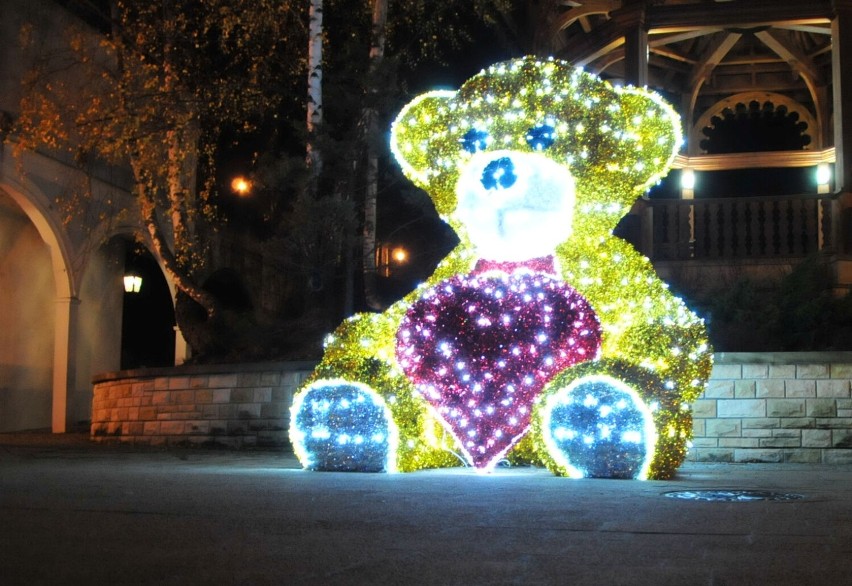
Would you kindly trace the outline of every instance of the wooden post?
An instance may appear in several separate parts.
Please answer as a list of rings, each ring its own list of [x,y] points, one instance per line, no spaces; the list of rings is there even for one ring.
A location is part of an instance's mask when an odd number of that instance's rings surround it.
[[[654,259],[654,248],[653,241],[654,229],[653,208],[646,198],[641,198],[634,203],[634,208],[640,220],[640,231],[639,244],[640,248],[639,252],[650,259]]]
[[[645,7],[643,2],[634,2],[634,6],[628,8],[629,18],[630,22],[624,37],[625,63],[625,83],[638,87],[646,87],[648,83],[648,63],[649,51],[647,26],[645,20]]]
[[[849,192],[852,188],[852,0],[834,0],[835,17],[832,21],[832,69],[833,91],[834,141],[836,153],[835,176],[835,186],[837,192]]]

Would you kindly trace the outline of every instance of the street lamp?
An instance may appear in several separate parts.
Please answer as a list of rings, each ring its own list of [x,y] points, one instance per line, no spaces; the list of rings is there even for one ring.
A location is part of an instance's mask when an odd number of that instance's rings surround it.
[[[244,196],[248,195],[251,191],[252,187],[251,181],[246,178],[242,176],[238,176],[233,178],[231,182],[231,188],[237,195]]]
[[[401,247],[396,247],[392,252],[392,256],[394,260],[397,264],[402,264],[406,262],[407,258],[407,252],[405,248]]]
[[[141,288],[142,282],[142,277],[136,274],[128,273],[123,277],[124,287],[126,293],[139,293]]]
[[[386,277],[390,277],[392,272],[392,265],[398,266],[406,263],[408,258],[408,252],[403,246],[393,246],[388,243],[379,243],[376,249],[376,265],[379,276]]]

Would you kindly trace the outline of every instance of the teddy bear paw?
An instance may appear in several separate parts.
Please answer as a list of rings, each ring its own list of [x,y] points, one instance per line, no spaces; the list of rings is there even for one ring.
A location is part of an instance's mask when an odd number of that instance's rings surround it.
[[[364,384],[340,379],[320,379],[309,385],[295,397],[291,412],[290,438],[295,452],[306,469],[325,471],[393,472],[396,466],[396,451],[399,433],[384,399],[370,387]]]
[[[549,395],[543,405],[541,427],[544,442],[557,467],[570,477],[618,478],[646,478],[654,453],[656,434],[652,413],[639,396],[630,386],[610,376],[590,375],[581,378]]]

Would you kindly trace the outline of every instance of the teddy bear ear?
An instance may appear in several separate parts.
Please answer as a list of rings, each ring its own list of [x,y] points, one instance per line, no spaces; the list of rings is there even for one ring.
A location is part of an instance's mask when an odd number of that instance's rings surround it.
[[[421,188],[428,187],[430,180],[430,171],[435,163],[433,151],[431,147],[440,134],[446,131],[447,123],[451,113],[448,105],[457,92],[448,90],[436,90],[418,96],[405,106],[394,121],[391,130],[391,150],[406,176]]]
[[[624,124],[622,146],[619,159],[622,163],[621,172],[627,174],[630,182],[641,194],[667,174],[682,143],[680,118],[673,108],[660,96],[654,92],[640,88],[628,86],[616,89],[620,96],[621,108],[620,117]]]

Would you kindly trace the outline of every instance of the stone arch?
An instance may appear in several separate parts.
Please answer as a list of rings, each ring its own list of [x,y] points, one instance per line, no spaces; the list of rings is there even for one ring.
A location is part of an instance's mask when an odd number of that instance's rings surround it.
[[[54,310],[55,288],[50,251],[31,220],[5,191],[0,188],[0,289],[3,293],[0,309],[0,432],[47,427],[51,421],[54,334],[55,330],[55,314]]]
[[[140,225],[131,223],[122,223],[109,226],[105,229],[101,228],[93,237],[99,242],[105,243],[117,239],[121,239],[129,246],[136,246],[144,248],[156,264],[160,275],[163,278],[167,287],[173,317],[176,310],[176,295],[178,290],[173,277],[166,268],[161,258],[157,253],[146,232]],[[190,352],[179,326],[174,325],[175,347],[174,364],[181,364],[189,358]]]
[[[48,369],[37,377],[37,387],[29,387],[27,380],[22,379],[10,384],[11,391],[21,393],[21,402],[12,407],[17,412],[23,409],[16,421],[8,424],[22,428],[47,424],[44,413],[31,418],[27,415],[28,399],[41,395],[40,403],[49,400],[49,424],[54,432],[65,432],[68,424],[67,400],[69,386],[74,384],[76,376],[76,362],[71,341],[76,328],[78,280],[72,261],[74,257],[74,248],[58,217],[53,214],[46,195],[29,181],[16,181],[16,175],[7,171],[11,165],[4,165],[3,174],[0,178],[0,191],[20,209],[47,248],[55,295],[53,307],[43,307],[44,326],[46,330],[41,352],[49,355],[33,363],[38,370]],[[27,359],[10,367],[26,369],[31,361]],[[44,316],[52,316],[52,336],[49,323],[50,317]],[[52,340],[52,352],[47,348]]]
[[[788,112],[794,112],[798,115],[800,120],[806,123],[810,134],[813,139],[805,150],[813,148],[819,143],[819,125],[811,112],[801,104],[782,94],[771,92],[759,92],[754,91],[735,94],[717,102],[703,113],[689,131],[688,140],[688,149],[689,155],[696,155],[701,154],[700,143],[702,139],[702,132],[704,128],[711,125],[711,119],[720,114],[727,108],[735,109],[737,104],[741,103],[746,104],[755,101],[761,104],[771,102],[775,107],[784,106]]]
[[[15,181],[5,173],[0,180],[0,189],[13,200],[34,225],[40,236],[49,249],[55,280],[56,295],[58,299],[71,298],[76,296],[78,288],[77,276],[72,266],[73,248],[59,219],[50,211],[51,207],[46,196],[33,185],[24,185]]]

